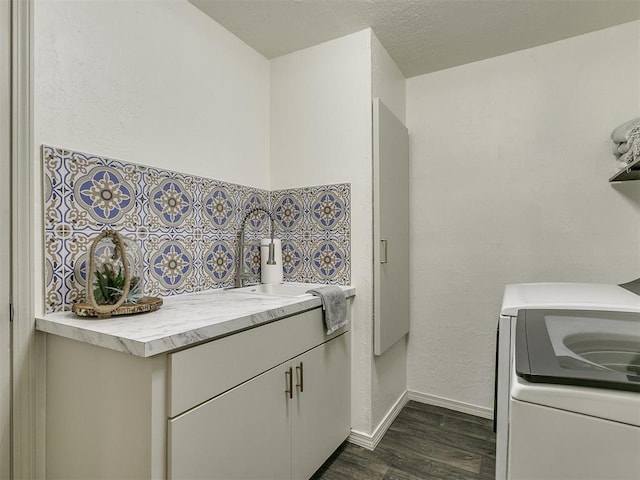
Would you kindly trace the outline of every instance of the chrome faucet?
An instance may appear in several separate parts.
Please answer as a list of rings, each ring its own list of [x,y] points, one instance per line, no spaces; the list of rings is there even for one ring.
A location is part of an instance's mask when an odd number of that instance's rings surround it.
[[[270,237],[271,241],[269,247],[268,258],[266,264],[269,265],[275,265],[275,250],[274,239],[275,219],[273,214],[267,209],[261,206],[255,206],[246,213],[241,223],[240,229],[238,233],[238,252],[236,266],[236,288],[242,287],[246,279],[250,278],[251,274],[244,264],[244,256],[245,246],[252,246],[256,243],[244,243],[244,235],[246,223],[250,216],[258,212],[264,212],[270,217]],[[257,244],[259,247],[259,241]]]

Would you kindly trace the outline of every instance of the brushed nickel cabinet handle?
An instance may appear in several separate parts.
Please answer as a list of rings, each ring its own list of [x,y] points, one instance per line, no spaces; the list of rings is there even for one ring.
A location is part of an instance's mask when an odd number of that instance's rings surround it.
[[[300,389],[300,393],[304,391],[303,380],[304,376],[303,367],[303,362],[300,362],[300,366],[296,366],[296,370],[297,376],[299,382],[295,385]]]
[[[385,265],[388,261],[388,254],[387,245],[388,243],[386,239],[382,239],[380,240],[381,244],[381,251],[380,258],[381,256],[380,263]]]
[[[293,371],[292,367],[288,367],[290,368],[285,372],[286,384],[288,388],[285,389],[285,393],[288,394],[289,399],[293,399]]]

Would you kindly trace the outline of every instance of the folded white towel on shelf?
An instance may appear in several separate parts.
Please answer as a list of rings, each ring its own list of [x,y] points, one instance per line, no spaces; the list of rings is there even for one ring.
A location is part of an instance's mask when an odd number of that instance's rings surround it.
[[[616,144],[617,146],[616,151],[617,149],[617,155],[621,155],[627,153],[629,150],[630,146],[629,142],[624,142],[622,143]]]
[[[621,154],[618,150],[619,146],[623,144],[615,143],[615,142],[613,143],[612,152],[617,159]]]
[[[633,163],[640,159],[640,116],[617,127],[612,133],[611,137],[614,142],[613,148],[613,152],[616,158],[616,162],[615,171],[624,171]]]
[[[630,149],[635,147],[639,142],[640,144],[640,122],[637,123],[630,131],[628,135],[628,139],[626,143],[630,144]]]
[[[632,131],[636,127],[640,125],[640,117],[638,117],[626,122],[614,129],[611,135],[612,140],[617,143],[622,143],[627,142]]]
[[[628,152],[618,157],[618,164],[624,163],[626,165],[632,162],[633,161],[633,157],[632,152]]]
[[[618,144],[617,166],[615,167],[619,170],[623,170],[627,168],[626,166],[640,158],[640,122],[628,132],[628,141]]]

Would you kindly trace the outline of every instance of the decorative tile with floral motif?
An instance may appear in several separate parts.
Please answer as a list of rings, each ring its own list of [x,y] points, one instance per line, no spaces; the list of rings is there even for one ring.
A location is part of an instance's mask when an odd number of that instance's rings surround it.
[[[245,219],[245,250],[241,259],[255,283],[260,280],[260,239],[270,236],[271,221],[268,214],[255,208],[264,208],[272,212],[275,224],[274,236],[282,239],[284,281],[348,284],[350,279],[350,188],[348,183],[268,192],[261,189],[159,169],[65,149],[43,146],[43,183],[45,308],[47,312],[69,310],[73,303],[84,300],[87,281],[88,252],[93,239],[105,228],[113,228],[137,242],[141,248],[146,295],[164,296],[235,285],[235,266],[238,259],[238,234],[241,222]]]
[[[289,281],[340,284],[349,284],[350,277],[350,184],[336,184],[276,191],[272,192],[272,203],[277,224],[276,236],[280,235],[283,241],[284,280]]]

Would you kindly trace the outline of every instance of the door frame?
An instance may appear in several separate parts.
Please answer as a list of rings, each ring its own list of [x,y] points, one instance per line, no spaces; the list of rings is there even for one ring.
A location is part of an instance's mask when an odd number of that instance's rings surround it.
[[[11,221],[11,184],[10,175],[1,175],[0,180],[0,247],[0,479],[11,479],[11,358],[10,289],[11,250],[10,245],[11,238],[9,225]],[[0,2],[0,30],[2,37],[0,55],[0,110],[2,114],[0,121],[0,172],[11,172],[11,139],[12,51],[12,15],[11,2]]]
[[[11,7],[11,174],[11,238],[10,301],[13,307],[13,320],[11,326],[12,385],[12,420],[11,457],[12,478],[44,478],[44,392],[40,390],[44,384],[43,368],[36,368],[44,360],[42,341],[35,333],[34,247],[35,241],[34,221],[36,209],[40,198],[35,187],[36,173],[33,136],[34,132],[33,123],[34,90],[33,81],[33,18],[34,0],[9,0]]]

